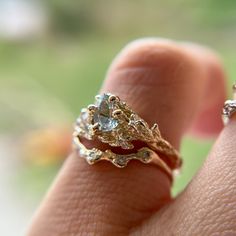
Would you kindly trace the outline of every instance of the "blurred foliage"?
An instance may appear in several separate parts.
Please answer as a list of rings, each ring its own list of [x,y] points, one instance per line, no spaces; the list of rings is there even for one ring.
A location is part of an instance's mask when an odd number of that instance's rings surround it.
[[[49,0],[44,3],[48,6],[48,10],[50,14],[51,18],[51,26],[53,30],[53,31],[60,32],[67,35],[73,36],[77,34],[78,33],[83,33],[96,30],[95,29],[95,24],[94,26],[95,20],[93,14],[92,15],[93,10],[91,7],[91,2],[87,1],[73,1],[53,0]]]
[[[120,37],[126,34],[134,37],[140,34],[142,35],[149,34],[154,35],[160,32],[161,35],[166,34],[173,37],[181,37],[184,31],[191,37],[199,37],[207,31],[208,35],[215,32],[208,32],[214,30],[221,30],[225,31],[235,25],[236,19],[236,1],[232,0],[220,1],[222,0],[175,0],[159,1],[149,0],[125,1],[115,0],[111,1],[105,0],[97,0],[96,3],[91,0],[71,0],[67,1],[59,0],[45,0],[45,3],[48,7],[51,18],[52,25],[52,29],[60,33],[71,36],[76,35],[92,34],[109,35]]]
[[[214,26],[219,27],[225,27],[230,28],[235,25],[236,19],[236,1],[234,0],[228,0],[224,1],[220,0],[210,0],[206,1],[202,0],[201,1],[205,6],[204,10],[203,11],[203,19],[205,23],[212,27]]]

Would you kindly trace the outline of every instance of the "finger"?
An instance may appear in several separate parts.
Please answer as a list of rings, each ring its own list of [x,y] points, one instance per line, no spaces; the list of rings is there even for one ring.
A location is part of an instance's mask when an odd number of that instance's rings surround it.
[[[202,62],[203,66],[205,66],[208,76],[208,82],[205,89],[204,94],[202,98],[203,100],[202,104],[190,130],[191,133],[198,136],[203,137],[215,136],[221,131],[223,127],[223,123],[221,117],[221,116],[215,114],[220,114],[222,109],[223,104],[226,97],[226,92],[225,79],[226,75],[223,69],[221,60],[217,54],[208,48],[191,43],[184,43],[183,45],[189,50],[193,52]]]
[[[155,215],[148,221],[142,229],[143,235],[157,235],[167,229],[175,235],[179,235],[183,236],[188,235],[211,235],[230,236],[236,235],[236,167],[236,141],[236,119],[233,120],[221,133],[203,167],[184,192],[177,198],[175,202],[167,207],[164,212]],[[141,231],[140,227],[137,231]]]
[[[66,162],[57,179],[34,219],[28,235],[44,235],[46,231],[48,235],[66,235],[83,234],[87,235],[96,233],[100,235],[127,235],[131,227],[141,222],[165,203],[170,200],[170,188],[171,184],[166,174],[156,167],[135,162],[131,162],[127,168],[120,170],[108,163],[102,162],[91,167],[82,159],[73,154]],[[152,40],[145,40],[133,43],[124,49],[120,55],[114,61],[104,83],[102,90],[111,92],[119,96],[129,104],[137,113],[151,124],[158,122],[162,133],[165,138],[178,148],[184,131],[188,128],[200,105],[204,87],[207,79],[205,70],[194,56],[176,43],[168,41]],[[192,96],[193,91],[195,96]]]
[[[103,91],[109,91],[120,94],[121,98],[129,102],[134,110],[150,124],[157,122],[164,137],[171,142],[174,146],[178,148],[180,143],[180,138],[192,122],[193,118],[196,118],[198,111],[202,106],[202,97],[209,78],[205,67],[199,61],[196,54],[191,52],[184,47],[172,41],[162,40],[158,41],[154,39],[143,40],[138,40],[128,46],[127,50],[123,50],[116,58],[108,73],[108,80],[105,81]],[[195,96],[192,96],[193,92]]]
[[[152,217],[143,229],[144,234],[149,235],[157,235],[167,228],[175,235],[228,235],[236,235],[236,157],[236,117],[234,116],[229,124],[223,129],[218,138],[202,168],[182,194],[163,211]],[[219,66],[213,74],[222,71],[222,66]],[[224,80],[223,75],[225,73],[221,73],[216,76],[217,77],[223,76],[220,80]],[[219,116],[221,114],[214,114]]]

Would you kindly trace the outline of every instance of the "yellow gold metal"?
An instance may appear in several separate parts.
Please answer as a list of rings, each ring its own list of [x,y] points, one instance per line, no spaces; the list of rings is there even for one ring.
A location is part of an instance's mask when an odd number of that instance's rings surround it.
[[[110,150],[102,151],[96,148],[88,149],[82,144],[76,132],[75,132],[73,136],[74,136],[74,144],[79,151],[80,156],[86,159],[87,162],[91,165],[103,160],[108,161],[112,163],[117,167],[122,168],[126,167],[129,161],[132,160],[138,160],[146,164],[152,164],[156,165],[160,167],[160,169],[164,170],[172,182],[173,177],[172,175],[172,171],[168,166],[159,156],[157,156],[159,155],[149,148],[145,147],[141,148],[134,153],[124,155],[118,154],[115,153]]]
[[[121,101],[119,97],[112,94],[107,93],[105,94],[96,96],[97,103],[94,105],[90,105],[86,108],[82,109],[79,117],[75,126],[74,139],[75,146],[82,152],[84,152],[86,157],[90,163],[94,163],[100,160],[109,160],[117,166],[121,162],[125,163],[124,166],[132,159],[138,159],[145,163],[159,163],[158,165],[165,169],[162,162],[171,170],[175,170],[180,168],[182,163],[179,152],[168,142],[164,139],[162,137],[157,124],[155,124],[150,128],[146,121],[141,118],[134,112],[130,108],[125,102]],[[97,139],[103,143],[107,143],[111,146],[118,147],[125,149],[134,149],[133,141],[142,141],[147,146],[132,154],[126,155],[122,155],[113,153],[109,150],[102,152],[100,150],[96,149],[89,150],[84,147],[79,140],[80,136],[89,140],[93,140]],[[144,154],[151,153],[151,161],[147,161],[141,154],[143,154],[143,150],[149,151]],[[166,162],[165,162],[159,157],[158,153],[164,155]],[[95,159],[91,159],[91,155],[97,156]]]
[[[108,102],[112,102],[117,101],[118,102],[120,100],[119,97],[118,97],[114,95],[110,95],[108,100],[110,101]]]
[[[96,110],[96,106],[92,104],[91,103],[88,107],[88,109],[91,113],[91,111],[95,111]]]
[[[118,110],[115,110],[112,112],[113,116],[118,116],[122,114],[122,110],[120,109],[116,109]]]
[[[99,123],[95,123],[95,124],[91,126],[93,127],[91,127],[93,132],[97,132],[99,129]]]

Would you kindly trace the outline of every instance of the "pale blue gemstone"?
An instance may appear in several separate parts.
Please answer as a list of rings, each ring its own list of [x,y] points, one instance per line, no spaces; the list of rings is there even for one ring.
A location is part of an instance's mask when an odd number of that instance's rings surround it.
[[[118,126],[118,121],[112,117],[113,105],[113,104],[108,101],[108,99],[110,95],[108,94],[104,94],[99,98],[97,102],[98,110],[95,112],[94,117],[94,123],[99,123],[100,127],[100,130],[106,132],[110,131]]]

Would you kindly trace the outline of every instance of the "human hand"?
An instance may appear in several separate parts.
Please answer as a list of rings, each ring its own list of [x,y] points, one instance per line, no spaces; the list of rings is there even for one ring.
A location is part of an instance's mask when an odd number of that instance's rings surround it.
[[[178,149],[184,133],[189,130],[195,133],[208,134],[215,134],[221,132],[203,166],[187,187],[180,195],[173,200],[170,193],[171,183],[166,174],[154,166],[131,161],[126,169],[119,169],[106,162],[101,162],[91,167],[74,153],[68,158],[34,218],[27,235],[32,236],[47,236],[102,235],[106,236],[127,235],[147,235],[151,236],[158,235],[222,235],[236,235],[236,138],[236,122],[234,118],[223,130],[220,114],[225,98],[224,72],[220,61],[216,55],[208,49],[190,43],[179,43],[167,40],[155,39],[145,39],[129,44],[112,63],[101,91],[110,92],[119,96],[124,100],[143,118],[150,124],[158,123],[163,137]]]

